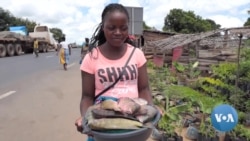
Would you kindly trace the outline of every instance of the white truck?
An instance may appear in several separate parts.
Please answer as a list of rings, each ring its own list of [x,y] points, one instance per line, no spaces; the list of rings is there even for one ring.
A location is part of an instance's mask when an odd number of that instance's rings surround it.
[[[31,38],[35,38],[39,40],[44,40],[46,41],[46,45],[44,46],[39,46],[39,51],[42,52],[46,52],[50,49],[53,49],[57,50],[57,43],[55,39],[53,38],[53,34],[51,33],[49,28],[47,26],[43,25],[38,25],[34,27],[34,32],[30,32],[29,35]]]
[[[33,48],[34,40],[38,38],[39,44],[39,52],[48,52],[49,49],[53,49],[57,50],[57,43],[52,34],[47,26],[42,26],[38,25],[34,27],[34,32],[27,33],[27,30],[25,26],[18,26],[10,27],[10,31],[4,31],[0,32],[0,58],[2,57],[9,56],[20,55],[24,52],[25,53],[31,53],[33,52]]]

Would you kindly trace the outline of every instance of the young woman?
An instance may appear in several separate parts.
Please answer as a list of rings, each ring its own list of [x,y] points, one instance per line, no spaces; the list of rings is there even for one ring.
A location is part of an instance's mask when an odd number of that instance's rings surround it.
[[[69,57],[71,54],[71,46],[70,48],[69,44],[66,43],[65,38],[66,37],[62,37],[61,41],[62,41],[59,46],[60,46],[59,52],[60,52],[59,56],[60,62],[63,66],[64,70],[67,70],[67,64],[69,64]]]
[[[104,93],[102,96],[118,98],[121,97],[126,97],[135,98],[139,97],[147,100],[149,104],[153,104],[150,90],[149,85],[146,64],[146,59],[143,53],[140,49],[136,48],[130,44],[128,31],[129,23],[129,15],[125,7],[119,4],[108,4],[105,8],[102,13],[101,22],[95,32],[90,42],[89,53],[85,55],[80,68],[82,77],[82,96],[80,106],[81,117],[76,120],[75,124],[77,127],[78,131],[82,131],[82,117],[84,117],[85,113],[89,106],[95,104],[94,97],[111,84],[117,79],[130,55],[134,48],[135,48],[134,52],[126,68],[125,69],[124,74],[115,86]],[[87,139],[90,141],[91,138]],[[90,46],[95,45],[97,46]]]

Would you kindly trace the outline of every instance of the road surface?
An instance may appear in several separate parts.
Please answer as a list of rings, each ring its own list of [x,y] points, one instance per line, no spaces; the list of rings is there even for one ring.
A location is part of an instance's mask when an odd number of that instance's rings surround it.
[[[81,84],[79,66],[79,49],[73,49],[70,66],[68,71],[64,71],[62,67],[58,62],[58,59],[54,52],[40,54],[39,58],[34,58],[34,55],[24,55],[16,57],[0,58],[0,137],[1,141],[85,141],[85,136],[77,132],[76,131],[74,124],[75,119],[79,116],[79,104],[81,93]]]
[[[44,70],[49,70],[60,69],[58,56],[56,56],[56,52],[54,51],[52,52],[44,53],[40,53],[38,58],[35,58],[35,55],[31,54],[27,54],[19,56],[0,58],[0,85],[1,86],[9,84],[10,84],[14,81],[24,78],[27,76],[37,73],[41,72]],[[79,62],[80,54],[80,49],[78,48],[76,49],[72,49],[72,55],[70,58],[70,63]]]
[[[77,132],[73,122],[80,116],[79,105],[81,94],[81,78],[79,68],[80,49],[73,49],[72,55],[70,58],[69,70],[64,71],[62,66],[58,62],[58,58],[55,54],[55,52],[40,54],[39,58],[35,58],[32,54],[14,57],[0,58],[0,137],[0,141],[86,141],[86,136]]]

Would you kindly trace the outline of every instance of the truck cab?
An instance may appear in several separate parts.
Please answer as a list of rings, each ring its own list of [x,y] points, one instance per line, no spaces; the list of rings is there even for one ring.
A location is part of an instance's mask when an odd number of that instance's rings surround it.
[[[55,49],[57,48],[55,40],[53,37],[53,34],[51,33],[49,28],[47,27],[49,26],[41,25],[36,25],[34,28],[34,32],[29,33],[29,35],[30,37],[38,39],[38,40],[43,42],[43,45],[39,46],[39,51],[45,52],[46,51],[47,53],[48,49]]]

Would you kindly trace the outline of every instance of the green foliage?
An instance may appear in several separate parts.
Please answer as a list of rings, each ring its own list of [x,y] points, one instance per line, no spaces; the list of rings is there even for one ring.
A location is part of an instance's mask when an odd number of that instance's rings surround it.
[[[148,60],[147,63],[147,68],[150,69],[155,69],[156,67],[156,66],[153,62],[152,60]]]
[[[147,30],[152,29],[152,28],[145,23],[145,21],[143,21],[143,29]]]
[[[250,38],[249,39],[243,40],[243,48],[241,49],[241,54],[244,54],[246,50],[249,50],[250,47]],[[248,51],[249,52],[249,51]],[[249,55],[249,54],[248,55]]]
[[[166,133],[164,134],[170,135],[168,136],[172,137],[176,134],[175,133],[176,126],[181,126],[182,116],[180,116],[184,113],[188,113],[190,112],[192,108],[190,107],[192,106],[191,102],[188,102],[184,103],[174,106],[170,106],[170,95],[165,95],[166,97],[166,105],[165,110],[163,116],[160,121],[159,123],[159,127]]]
[[[181,63],[175,62],[173,62],[173,65],[177,71],[177,72],[182,73],[184,72],[186,68],[184,67],[186,66],[179,64]]]
[[[236,108],[239,114],[239,124],[243,123],[246,118],[245,112],[250,111],[250,101],[245,99],[249,99],[250,75],[250,49],[244,48],[241,54],[239,82],[239,87],[235,86],[236,70],[236,64],[227,62],[212,66],[212,75],[209,77],[199,77],[195,89],[185,86],[176,85],[172,82],[170,86],[161,82],[166,82],[166,76],[172,75],[172,77],[177,77],[176,74],[172,74],[167,68],[158,68],[153,65],[153,63],[148,65],[154,69],[154,75],[150,77],[155,81],[153,81],[156,88],[162,92],[166,98],[165,113],[159,123],[159,127],[164,130],[167,135],[171,136],[175,135],[175,129],[180,124],[182,112],[186,112],[191,114],[198,109],[202,111],[203,115],[202,122],[200,126],[200,130],[205,136],[212,137],[216,136],[216,132],[211,124],[210,118],[209,118],[213,108],[220,104],[229,104]],[[184,74],[188,77],[191,77],[190,70],[194,69],[196,65],[191,63],[187,66],[185,66],[176,62],[172,62],[177,71],[177,74]],[[250,132],[241,126],[239,126],[230,133],[236,136],[246,137],[249,141]],[[174,106],[170,106],[170,100],[176,102],[176,100],[178,104]],[[247,85],[247,89],[243,88]]]
[[[225,62],[226,63],[221,63],[217,66],[213,65],[212,68],[213,77],[217,78],[224,82],[228,82],[236,79],[236,65],[235,63],[231,63]]]
[[[184,78],[187,78],[192,79],[197,78],[200,74],[200,72],[197,68],[199,62],[191,63],[190,63],[186,66],[183,65],[177,62],[173,62],[173,65],[177,71],[177,73],[181,74]]]
[[[216,137],[216,131],[213,126],[211,122],[211,118],[209,117],[204,120],[206,121],[202,121],[200,125],[200,132],[201,134],[206,136],[207,137],[212,137],[210,138]]]
[[[221,95],[222,91],[225,91],[230,92],[231,88],[231,86],[226,84],[226,83],[223,82],[219,79],[217,79],[209,77],[203,77],[198,80],[198,85],[196,87],[201,91],[210,96],[215,97],[221,98],[222,97],[227,95]]]
[[[173,85],[171,86],[167,86],[165,89],[164,94],[167,95],[172,95],[179,96],[188,100],[189,101],[191,101],[193,103],[198,103],[199,101],[205,105],[209,107],[213,107],[215,105],[219,103],[226,102],[221,98],[213,98],[209,96],[207,96],[189,87],[177,85]],[[208,109],[209,108],[205,108],[205,106],[203,106],[205,110],[206,109]],[[209,110],[206,110],[207,111]]]
[[[241,61],[241,65],[243,63],[244,64],[249,63],[250,59],[250,48],[247,47],[243,48],[242,47],[240,57]],[[249,39],[245,41],[245,45],[248,45],[250,47],[250,39]]]
[[[208,31],[220,28],[220,25],[216,24],[213,20],[209,19],[204,20],[201,16],[195,15],[193,11],[184,11],[181,9],[172,9],[168,15],[165,18],[163,30],[167,31],[171,31],[181,33],[196,33]]]
[[[237,124],[235,128],[231,131],[229,133],[230,136],[235,137],[244,137],[248,140],[250,140],[250,133],[249,129],[248,129],[241,124]]]
[[[204,93],[213,97],[216,97],[225,99],[229,101],[231,105],[232,105],[237,109],[241,111],[248,111],[250,110],[248,102],[244,99],[249,99],[249,95],[247,96],[249,92],[250,74],[250,49],[248,48],[244,48],[246,49],[242,50],[240,63],[238,84],[237,86],[235,85],[236,73],[236,63],[231,63],[227,62],[221,63],[217,65],[212,66],[212,75],[209,77],[200,78],[198,82],[198,84],[195,89],[196,89]]]
[[[244,24],[244,26],[250,26],[250,16]]]
[[[61,29],[57,28],[51,28],[50,30],[53,34],[54,39],[58,41],[59,43],[60,41],[60,39],[65,36],[62,31]]]
[[[151,87],[155,88],[159,91],[163,91],[165,89],[166,85],[168,85],[175,84],[177,81],[176,77],[174,75],[169,69],[170,68],[164,67],[156,67],[152,61],[148,61],[147,63],[149,78],[149,80]]]
[[[170,136],[168,137],[173,137],[175,134],[175,130],[176,124],[175,126],[174,122],[171,121],[169,117],[165,114],[164,114],[161,119],[160,119],[158,123],[158,127],[164,131],[164,134]]]

